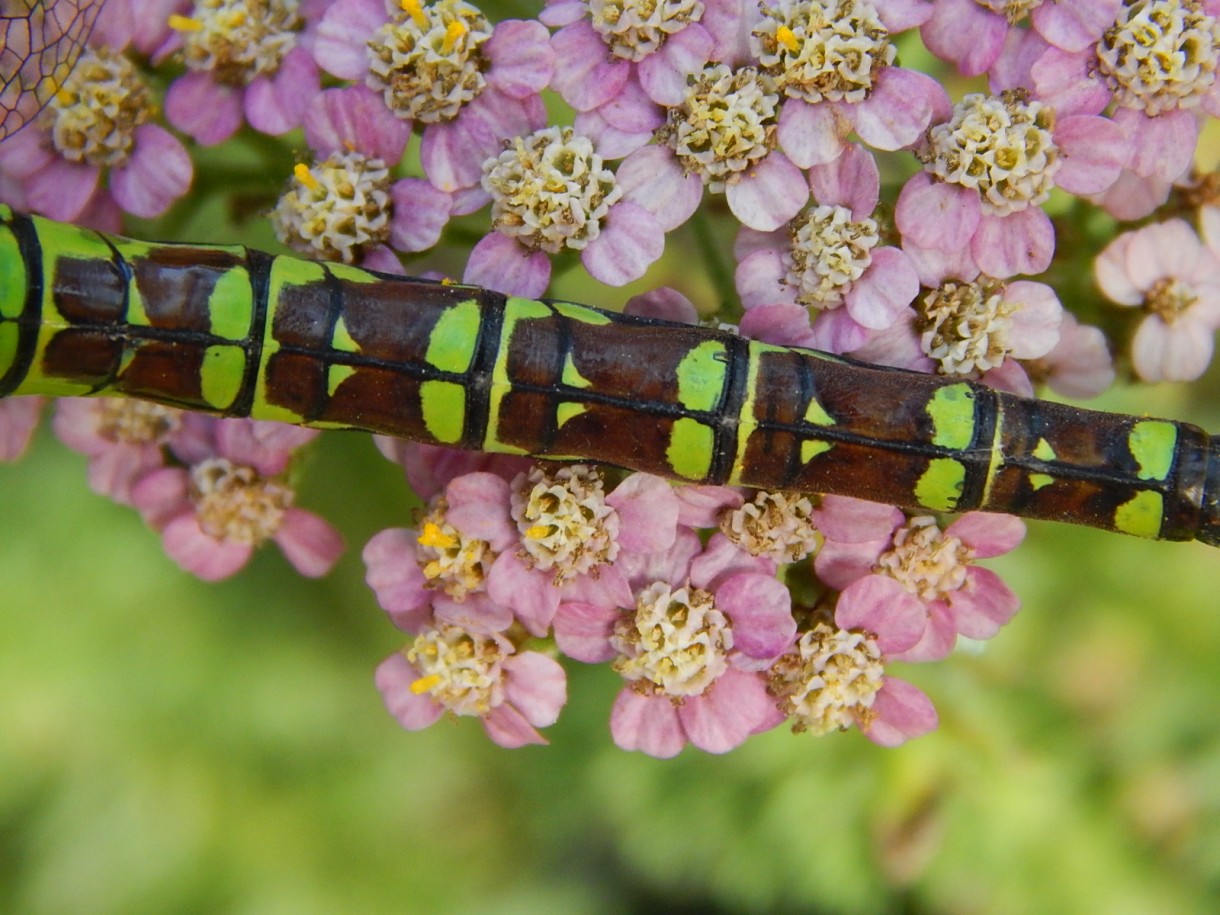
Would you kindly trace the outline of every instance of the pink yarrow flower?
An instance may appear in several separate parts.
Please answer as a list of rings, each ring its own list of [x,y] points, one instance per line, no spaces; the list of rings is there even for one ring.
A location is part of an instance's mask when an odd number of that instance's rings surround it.
[[[765,557],[750,557],[717,534],[704,550],[694,532],[682,529],[668,551],[638,555],[624,564],[635,601],[625,608],[574,600],[562,602],[554,622],[556,642],[565,654],[590,664],[610,661],[627,682],[611,710],[611,733],[617,745],[663,758],[675,756],[688,741],[706,752],[725,753],[752,735],[776,726],[783,718],[767,691],[764,670],[791,646],[795,631],[788,589],[774,577],[775,564]]]
[[[62,398],[57,402],[53,426],[57,436],[69,447],[89,457],[89,482],[94,491],[121,504],[131,504],[131,488],[141,477],[166,465],[166,449],[182,426],[182,411],[150,402],[119,398]]]
[[[834,510],[841,517],[825,530],[827,540],[815,558],[814,567],[818,578],[830,587],[843,590],[856,581],[876,573],[893,578],[922,602],[923,614],[917,640],[888,654],[892,660],[917,661],[937,660],[949,655],[959,634],[974,639],[991,638],[1019,609],[1019,600],[994,571],[976,565],[977,560],[1001,555],[1014,549],[1025,536],[1025,523],[1009,515],[969,512],[962,515],[942,530],[933,517],[895,514],[889,532],[878,538],[876,525],[882,513],[894,511],[890,507],[859,509],[850,504],[859,500],[838,499]]]
[[[1019,31],[1023,20],[1028,19],[1032,31],[1048,44],[1069,52],[1079,51],[1098,39],[1104,30],[1113,23],[1122,0],[1074,0],[1070,4],[1052,0],[934,0],[932,16],[920,27],[921,37],[926,47],[939,57],[955,64],[960,72],[968,76],[977,76],[991,69],[1003,51],[1011,32]]]
[[[892,151],[915,143],[934,116],[948,112],[948,97],[938,82],[926,75],[896,66],[892,35],[919,24],[931,11],[930,7],[888,0],[768,0],[757,5],[757,13],[748,24],[751,54],[760,72],[774,79],[775,89],[785,98],[778,124],[778,141],[791,161],[802,167],[828,163],[840,155],[853,131],[866,145]]]
[[[506,140],[544,127],[547,117],[539,94],[551,79],[555,62],[544,25],[530,20],[506,20],[493,26],[476,6],[461,0],[387,2],[383,0],[339,0],[329,8],[319,27],[314,54],[320,66],[339,78],[364,82],[392,115],[406,123],[423,124],[420,156],[425,175],[436,188],[453,196],[452,210],[459,214],[472,213],[489,200],[481,185],[483,161],[498,154]]]
[[[640,277],[663,254],[665,225],[656,215],[646,187],[627,187],[620,176],[609,169],[591,140],[566,127],[549,127],[511,141],[499,155],[484,162],[483,187],[492,198],[492,231],[473,248],[463,276],[465,281],[511,294],[533,297],[543,294],[551,276],[550,256],[566,249],[579,251],[582,263],[594,278],[617,287]]]
[[[392,169],[402,156],[410,137],[410,125],[390,115],[373,92],[365,87],[325,90],[313,98],[305,115],[305,135],[317,158],[312,165],[297,164],[291,181],[272,212],[272,223],[280,240],[299,252],[315,258],[353,263],[390,273],[404,272],[394,250],[406,252],[424,251],[436,244],[450,216],[452,198],[422,178],[393,179]]]
[[[34,124],[0,144],[0,168],[9,180],[19,186],[19,197],[11,201],[59,221],[76,221],[84,217],[94,226],[117,225],[119,210],[144,218],[158,217],[189,189],[194,171],[190,158],[180,141],[151,120],[155,109],[154,96],[134,65],[119,49],[103,46],[89,46]]]
[[[414,731],[427,727],[447,712],[456,716],[478,716],[491,740],[507,749],[548,742],[536,730],[554,724],[566,700],[566,676],[562,667],[553,659],[535,651],[519,651],[510,639],[499,633],[474,634],[443,624],[420,633],[409,647],[385,660],[377,669],[375,680],[387,708],[405,729]]]
[[[736,252],[739,261],[735,276],[737,289],[746,311],[763,306],[795,306],[809,311],[817,348],[840,353],[862,346],[871,331],[893,326],[919,292],[919,279],[914,267],[900,249],[882,245],[878,224],[872,217],[880,195],[879,173],[872,155],[858,145],[850,145],[834,162],[810,168],[809,179],[816,205],[776,232],[762,234],[744,227],[738,234]]]
[[[131,487],[131,500],[148,524],[162,533],[164,549],[180,566],[203,580],[214,581],[232,576],[248,562],[256,546],[273,539],[299,573],[316,578],[328,572],[344,548],[340,535],[319,516],[294,506],[295,493],[284,479],[294,450],[318,435],[316,431],[276,423],[239,419],[216,419],[188,414],[172,443],[172,450],[185,467],[165,467],[146,474]]]
[[[1063,115],[1028,97],[1024,90],[1010,90],[997,97],[971,93],[954,106],[952,117],[931,127],[919,154],[925,168],[906,182],[897,201],[895,221],[903,236],[903,250],[915,256],[918,248],[956,257],[967,252],[977,270],[997,278],[1041,273],[1049,266],[1055,243],[1053,225],[1040,207],[1055,186],[1076,194],[1100,194],[1116,180],[1129,155],[1123,131],[1110,120],[1092,115]]]
[[[43,397],[24,396],[7,398],[0,400],[0,462],[11,463],[20,459],[27,449],[37,428],[44,402]]]
[[[1122,307],[1142,309],[1145,313],[1132,341],[1132,364],[1141,378],[1150,381],[1187,381],[1197,379],[1207,367],[1213,355],[1215,330],[1220,326],[1220,261],[1216,253],[1220,222],[1206,207],[1204,221],[1212,251],[1203,245],[1190,225],[1178,218],[1121,234],[1102,251],[1093,265],[1097,282],[1107,297]]]
[[[775,662],[769,673],[769,689],[781,710],[792,722],[793,731],[823,735],[833,730],[845,730],[854,724],[873,742],[890,748],[935,729],[939,721],[929,698],[914,685],[885,674],[886,662],[916,645],[923,631],[925,612],[918,598],[905,590],[899,582],[881,575],[868,575],[851,582],[836,599],[833,623],[819,622],[799,637],[792,649]]]
[[[263,133],[277,137],[299,126],[310,99],[320,90],[320,74],[311,54],[314,27],[330,0],[270,0],[256,5],[239,0],[196,0],[189,16],[171,16],[174,35],[158,52],[158,59],[174,54],[184,59],[188,72],[171,84],[166,97],[166,116],[169,122],[204,146],[216,145],[231,137],[245,123]]]
[[[1128,150],[1123,173],[1133,177],[1125,194],[1085,191],[1120,219],[1135,219],[1149,214],[1166,199],[1170,184],[1189,169],[1198,137],[1201,112],[1220,117],[1220,18],[1220,0],[1132,0],[1121,5],[1107,28],[1083,48],[1048,47],[1040,55],[1030,51],[1022,55],[1023,64],[1001,80],[1008,85],[1017,80],[1033,89],[1034,96],[1052,106],[1060,117],[1098,114],[1110,107]]]

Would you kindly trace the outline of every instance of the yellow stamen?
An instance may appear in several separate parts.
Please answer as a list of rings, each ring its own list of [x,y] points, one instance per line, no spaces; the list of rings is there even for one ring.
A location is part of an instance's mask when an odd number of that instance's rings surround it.
[[[550,529],[549,525],[535,524],[529,528],[524,532],[524,536],[533,539],[542,539],[549,535]]]
[[[456,20],[448,25],[445,36],[442,43],[442,52],[446,54],[450,53],[461,39],[469,30],[467,26],[460,21]]]
[[[294,168],[294,176],[298,182],[307,189],[312,191],[316,191],[320,189],[321,185],[317,178],[315,178],[308,167],[303,163],[298,163]]]
[[[171,14],[168,19],[168,24],[171,29],[181,32],[195,32],[203,30],[204,25],[200,20],[176,14]]]
[[[75,96],[73,94],[62,88],[56,88],[54,92],[55,99],[63,106],[68,106],[73,104],[75,100]]]
[[[247,15],[245,11],[241,10],[233,10],[226,19],[225,24],[228,28],[235,29],[244,25],[247,20]]]
[[[418,695],[425,693],[429,691],[440,683],[441,677],[437,674],[433,674],[417,679],[411,683],[409,689],[413,694]]]
[[[421,3],[417,0],[401,0],[401,8],[422,28],[426,28],[428,24],[428,19],[426,15],[423,11]]]
[[[791,52],[796,52],[799,47],[799,43],[795,35],[791,29],[785,25],[778,25],[775,36],[777,41],[784,46]]]
[[[458,541],[453,537],[444,533],[438,525],[433,522],[426,522],[416,541],[423,546],[444,549],[450,549],[458,545]]]

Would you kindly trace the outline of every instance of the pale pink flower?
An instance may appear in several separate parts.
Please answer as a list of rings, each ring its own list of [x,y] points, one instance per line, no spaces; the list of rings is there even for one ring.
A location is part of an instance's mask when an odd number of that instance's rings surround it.
[[[1105,295],[1119,306],[1142,309],[1145,313],[1132,342],[1132,363],[1140,377],[1149,381],[1187,381],[1197,379],[1211,362],[1214,346],[1214,334],[1220,323],[1220,262],[1184,220],[1174,219],[1118,235],[1098,256],[1094,265],[1095,278]],[[1209,241],[1215,236],[1216,217],[1205,213],[1204,224],[1210,226]]]
[[[141,477],[166,465],[166,448],[182,425],[182,412],[176,409],[138,400],[121,398],[83,398],[62,398],[57,401],[53,425],[56,435],[69,447],[89,457],[89,482],[94,491],[121,504],[131,504],[131,488]]]
[[[744,554],[721,535],[715,535],[704,550],[694,532],[682,529],[670,549],[660,553],[638,554],[622,562],[635,598],[633,607],[621,608],[578,600],[562,602],[554,620],[556,642],[565,654],[593,664],[610,660],[627,681],[611,712],[611,731],[617,745],[663,758],[676,755],[688,741],[707,752],[724,753],[755,733],[774,727],[783,718],[768,695],[762,671],[791,645],[795,630],[787,588],[775,578],[773,561]]]
[[[489,737],[500,746],[511,748],[547,742],[536,730],[554,724],[566,700],[566,673],[556,661],[539,652],[521,651],[504,635],[497,633],[470,634],[456,627],[443,624],[420,633],[409,647],[385,660],[377,669],[375,680],[388,710],[405,729],[415,731],[429,726],[445,714],[479,717]]]
[[[303,576],[318,577],[328,572],[344,548],[340,534],[319,516],[294,506],[295,493],[284,477],[294,450],[318,432],[274,423],[240,419],[218,420],[194,415],[184,418],[184,428],[173,438],[172,449],[186,467],[166,467],[146,473],[131,487],[131,501],[150,526],[162,533],[164,549],[180,566],[203,580],[214,581],[232,576],[248,562],[256,546],[273,539],[291,563]]]
[[[1036,381],[1045,383],[1057,393],[1065,397],[1084,399],[1094,397],[1108,389],[1115,379],[1114,365],[1104,333],[1097,327],[1080,324],[1071,312],[1065,312],[1061,326],[1059,343],[1045,356],[1026,365]]]
[[[939,720],[929,699],[916,686],[885,674],[887,661],[913,648],[924,630],[924,610],[918,598],[905,590],[899,582],[881,575],[868,575],[851,582],[836,599],[833,625],[821,621],[799,637],[791,650],[776,661],[769,674],[769,687],[781,711],[792,720],[794,732],[808,731],[818,736],[855,725],[872,741],[882,746],[895,746],[935,729]]]
[[[895,579],[923,603],[922,627],[917,641],[889,655],[894,660],[926,661],[944,658],[952,649],[959,634],[975,639],[991,638],[1017,611],[1020,601],[994,571],[976,565],[977,560],[1001,555],[1014,549],[1025,536],[1025,524],[1013,516],[968,511],[942,531],[932,516],[918,516],[905,520],[899,513],[889,535],[875,539],[873,523],[860,533],[852,533],[855,524],[844,527],[851,541],[839,540],[831,531],[813,563],[818,578],[830,587],[843,590],[853,582],[877,572]]]

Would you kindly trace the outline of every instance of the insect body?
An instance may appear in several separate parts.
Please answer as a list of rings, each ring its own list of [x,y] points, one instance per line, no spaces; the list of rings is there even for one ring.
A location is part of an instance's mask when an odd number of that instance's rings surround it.
[[[397,277],[234,247],[152,244],[121,239],[0,209],[0,394],[125,395],[228,416],[249,416],[326,428],[364,429],[437,444],[555,459],[594,460],[687,481],[842,494],[931,511],[989,510],[1081,524],[1148,537],[1220,543],[1220,441],[1185,423],[1100,413],[1018,397],[965,381],[867,365],[809,350],[769,345],[720,331],[617,314],[577,304],[506,297],[487,289]]]

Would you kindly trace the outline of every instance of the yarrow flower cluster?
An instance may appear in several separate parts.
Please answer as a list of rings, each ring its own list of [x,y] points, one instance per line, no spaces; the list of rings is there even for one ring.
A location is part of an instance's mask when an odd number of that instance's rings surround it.
[[[537,19],[503,19],[470,0],[108,0],[73,69],[38,87],[46,108],[0,147],[0,200],[18,209],[116,232],[124,214],[150,219],[205,203],[190,192],[199,149],[232,141],[244,158],[233,188],[209,175],[200,184],[244,214],[259,208],[286,249],[329,264],[327,278],[353,286],[408,272],[439,279],[434,295],[474,305],[450,278],[528,300],[547,295],[563,327],[530,373],[541,442],[584,428],[580,452],[597,457],[601,429],[584,403],[630,412],[630,398],[600,390],[591,371],[633,379],[653,356],[644,332],[586,367],[576,358],[583,324],[610,319],[562,304],[574,284],[602,284],[594,304],[613,304],[618,286],[647,286],[624,309],[676,335],[675,323],[717,325],[740,351],[794,345],[945,378],[946,400],[982,385],[1030,396],[1042,385],[1071,398],[1096,395],[1122,374],[1150,381],[1192,381],[1209,367],[1220,322],[1220,178],[1198,173],[1193,156],[1207,116],[1220,116],[1220,0],[548,0]],[[780,725],[814,736],[854,728],[878,745],[894,746],[937,727],[934,705],[900,667],[946,659],[960,640],[989,640],[1017,612],[1018,597],[983,561],[1015,549],[1026,530],[1017,518],[970,511],[956,518],[836,495],[677,483],[644,473],[378,439],[422,504],[362,549],[367,585],[405,641],[374,675],[388,711],[410,731],[447,717],[473,717],[505,748],[545,742],[568,697],[564,661],[606,665],[622,682],[608,715],[611,738],[622,748],[670,758],[688,745],[719,754]],[[93,397],[60,399],[52,426],[60,441],[86,457],[92,489],[139,512],[179,567],[207,581],[233,576],[269,541],[305,576],[328,573],[343,549],[339,532],[297,502],[298,455],[320,433],[270,422],[204,418],[167,406]],[[774,449],[796,424],[834,425],[815,391],[801,391],[802,405],[752,403],[763,382],[734,370],[706,391],[704,365],[732,357],[696,348],[663,382],[678,401],[639,419],[641,450],[669,433],[665,460],[678,472],[689,450],[729,463],[739,430],[724,401],[773,410]],[[517,393],[494,355],[531,332],[480,318],[422,343],[418,399],[387,383],[369,412],[422,409],[426,428],[452,421],[469,441],[490,404]],[[323,324],[341,356],[311,383],[333,395],[352,372],[397,370],[348,320],[338,282],[303,323]],[[927,426],[938,450],[912,494],[967,448],[952,402],[894,422]],[[17,460],[35,435],[41,399],[0,399],[0,462]],[[865,477],[886,472],[852,440],[804,441],[800,462],[834,455]],[[155,298],[177,293],[132,286],[114,322],[147,320],[147,340],[159,341]],[[250,270],[243,291],[275,305],[280,275]],[[48,273],[47,313],[101,292],[58,288]],[[431,399],[465,372],[480,389],[470,400]],[[390,334],[431,335],[407,301]],[[0,305],[0,358],[22,319]],[[1030,502],[1052,477],[1029,473]],[[1041,440],[1034,457],[1053,464],[1054,448]],[[726,305],[698,311],[686,295]],[[855,416],[862,431],[890,417]],[[202,315],[199,335],[222,333]]]

